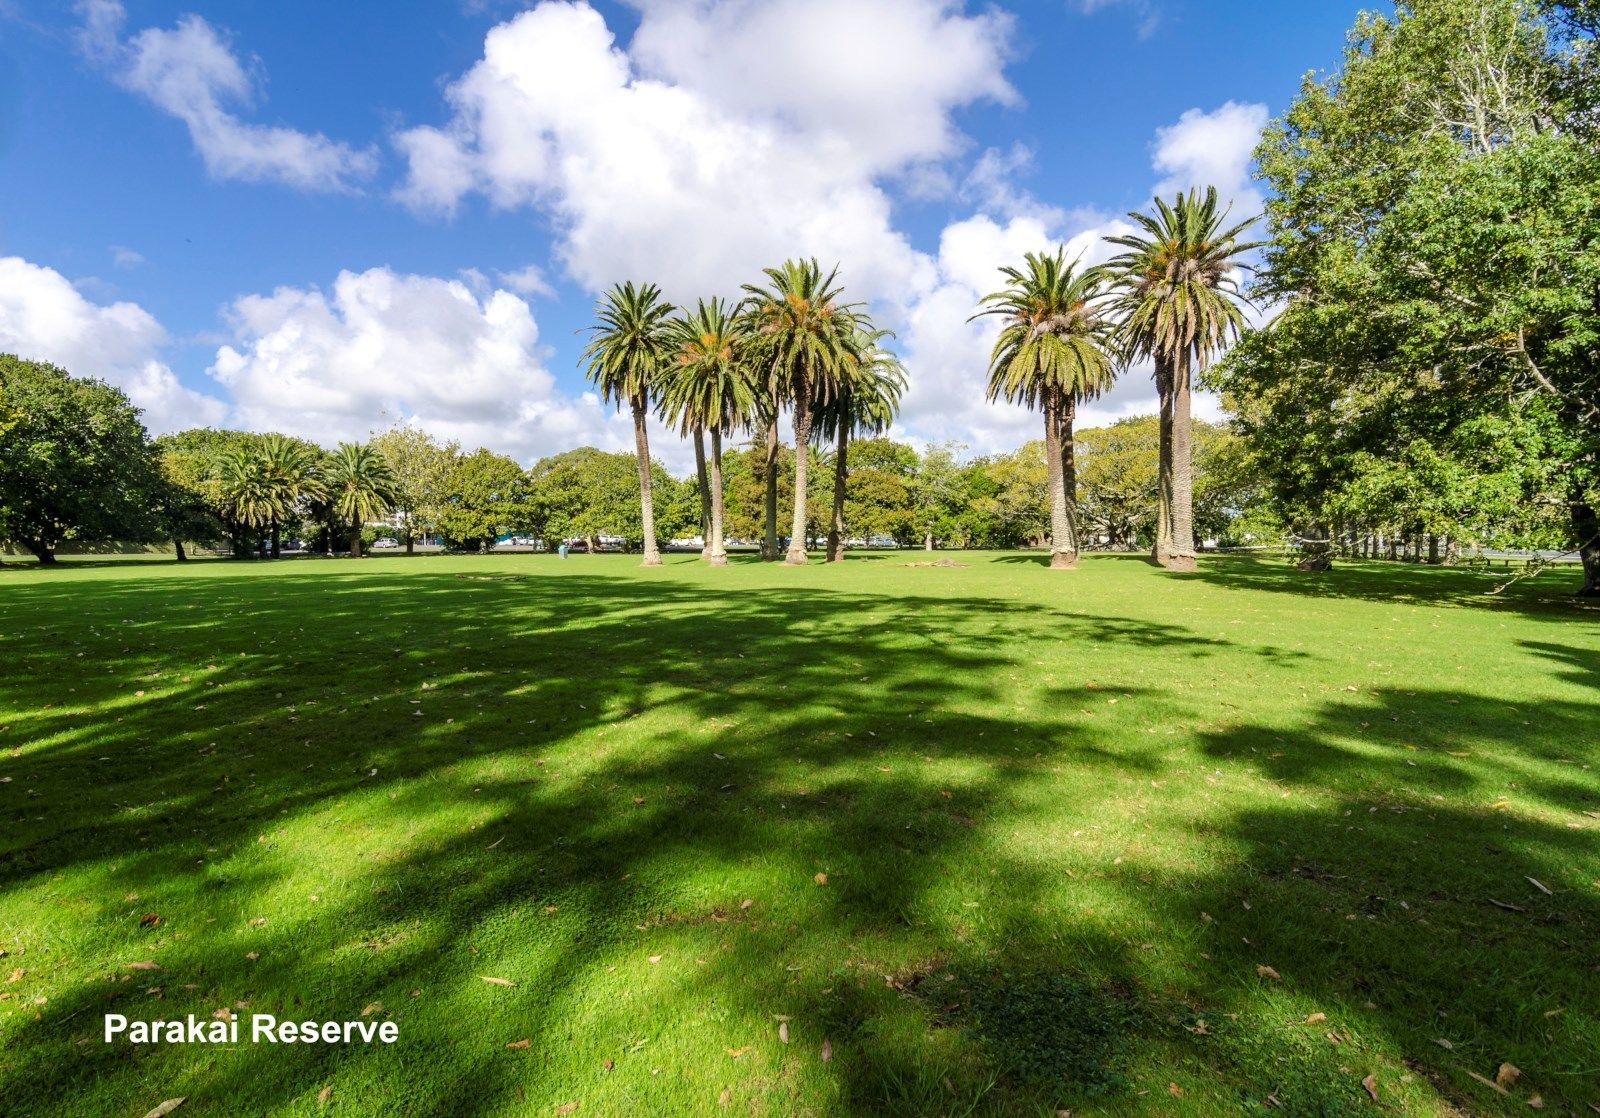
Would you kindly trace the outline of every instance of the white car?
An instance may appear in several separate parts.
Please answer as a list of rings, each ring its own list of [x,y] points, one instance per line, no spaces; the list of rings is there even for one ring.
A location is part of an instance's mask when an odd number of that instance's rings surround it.
[[[395,538],[389,537],[384,537],[375,540],[371,546],[375,549],[392,549],[400,547],[399,543]]]

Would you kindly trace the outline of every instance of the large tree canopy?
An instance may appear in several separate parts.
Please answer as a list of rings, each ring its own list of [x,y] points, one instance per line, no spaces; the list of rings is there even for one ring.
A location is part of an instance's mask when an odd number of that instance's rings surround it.
[[[121,390],[99,380],[76,378],[54,365],[24,360],[12,354],[0,354],[0,467],[0,538],[23,545],[43,563],[51,563],[61,542],[149,541],[160,537],[161,527],[157,512],[161,486],[160,469],[136,409]]]

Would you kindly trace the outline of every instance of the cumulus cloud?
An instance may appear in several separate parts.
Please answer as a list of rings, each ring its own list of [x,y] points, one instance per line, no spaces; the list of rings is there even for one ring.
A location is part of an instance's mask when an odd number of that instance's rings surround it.
[[[211,176],[255,182],[273,181],[309,191],[345,191],[377,169],[376,154],[370,150],[359,150],[320,134],[246,122],[228,106],[249,106],[256,97],[258,81],[224,37],[201,16],[184,15],[170,31],[149,27],[123,39],[125,12],[119,0],[87,0],[79,6],[85,19],[78,40],[85,55],[105,67],[119,84],[140,95],[184,123]]]
[[[122,269],[134,269],[145,262],[145,257],[134,249],[118,245],[112,245],[109,250],[111,253],[113,262],[116,267]]]
[[[185,388],[158,355],[169,340],[166,332],[153,316],[135,303],[123,301],[104,305],[89,301],[71,282],[54,270],[13,256],[0,258],[0,351],[55,364],[75,375],[97,377],[121,387],[144,412],[145,423],[154,433],[220,422],[227,408],[220,400]]]
[[[398,273],[382,267],[359,273],[341,272],[328,292],[312,287],[287,287],[235,300],[225,312],[237,338],[219,349],[209,373],[232,393],[235,421],[249,428],[297,433],[324,443],[363,438],[385,418],[412,421],[435,434],[529,458],[586,444],[619,450],[631,446],[631,426],[589,396],[572,399],[559,392],[544,362],[536,322],[526,302],[504,288],[475,292],[468,278],[451,279]]]
[[[1209,112],[1193,107],[1182,114],[1176,123],[1158,130],[1152,156],[1155,169],[1164,176],[1157,186],[1157,193],[1170,193],[1194,186],[1215,185],[1223,198],[1235,201],[1235,210],[1245,216],[1258,212],[1263,198],[1250,180],[1251,156],[1269,117],[1265,104],[1228,102]]]

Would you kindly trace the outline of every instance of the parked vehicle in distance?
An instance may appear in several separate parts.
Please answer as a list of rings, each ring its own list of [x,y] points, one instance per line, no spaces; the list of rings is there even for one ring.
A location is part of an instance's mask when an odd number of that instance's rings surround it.
[[[371,546],[375,549],[394,549],[400,546],[398,541],[392,537],[383,537],[375,540]]]

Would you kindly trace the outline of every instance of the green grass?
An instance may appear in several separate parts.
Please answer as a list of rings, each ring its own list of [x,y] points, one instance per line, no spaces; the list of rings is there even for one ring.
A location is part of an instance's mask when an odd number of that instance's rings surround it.
[[[1383,1113],[1522,1113],[1536,1094],[1552,1114],[1600,1105],[1600,618],[1548,576],[1489,597],[1485,575],[1371,563],[1308,577],[1275,562],[1210,558],[1196,576],[1168,576],[1133,558],[1091,557],[1074,573],[1048,572],[1031,556],[954,555],[963,568],[922,568],[908,552],[795,570],[742,559],[718,573],[679,556],[653,571],[624,556],[437,558],[241,563],[66,562],[56,571],[0,566],[0,996],[0,1112],[15,1115],[137,1116],[179,1094],[188,1115],[540,1115],[577,1100],[576,1114],[1181,1114],[1370,1112],[1369,1074]],[[311,1019],[393,1019],[402,1039],[391,1047],[106,1046],[102,1016],[207,1017],[222,1007]],[[1481,1083],[1505,1061],[1522,1070],[1503,1097]]]

